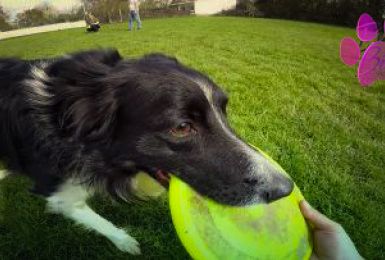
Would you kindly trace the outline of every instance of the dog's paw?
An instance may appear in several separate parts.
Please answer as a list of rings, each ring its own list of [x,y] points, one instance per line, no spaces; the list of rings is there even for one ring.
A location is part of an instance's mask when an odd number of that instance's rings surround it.
[[[139,244],[134,238],[129,235],[123,230],[119,229],[117,232],[110,236],[109,235],[110,240],[114,243],[117,248],[122,251],[127,252],[134,255],[140,255],[141,253],[140,249]]]

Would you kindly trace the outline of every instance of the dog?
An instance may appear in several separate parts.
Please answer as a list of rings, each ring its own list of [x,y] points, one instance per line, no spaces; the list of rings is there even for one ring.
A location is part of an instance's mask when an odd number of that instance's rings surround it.
[[[226,118],[227,94],[207,76],[183,65],[177,59],[160,54],[150,54],[138,59],[125,59],[114,48],[80,52],[56,58],[29,61],[11,58],[0,59],[0,159],[7,169],[0,172],[1,178],[11,173],[29,176],[34,182],[33,192],[44,197],[47,202],[47,209],[53,213],[62,214],[80,224],[105,236],[121,250],[134,254],[140,254],[139,243],[131,236],[94,212],[85,202],[94,192],[105,192],[118,200],[128,201],[135,195],[134,178],[138,172],[145,172],[167,187],[169,172],[188,184],[199,193],[220,203],[231,205],[247,205],[253,203],[268,203],[290,194],[293,188],[293,182],[285,176],[261,154],[239,138],[230,127]]]

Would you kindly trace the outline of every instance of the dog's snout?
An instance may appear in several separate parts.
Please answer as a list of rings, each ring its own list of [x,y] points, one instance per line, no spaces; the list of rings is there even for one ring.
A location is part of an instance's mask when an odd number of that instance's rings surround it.
[[[243,187],[247,189],[251,189],[257,191],[259,197],[261,201],[268,203],[272,202],[289,195],[292,192],[294,185],[293,181],[283,175],[279,174],[279,175],[274,176],[269,180],[252,176],[245,177],[243,180]]]
[[[280,177],[272,183],[272,186],[267,188],[261,195],[261,196],[266,203],[269,203],[277,200],[284,197],[288,196],[292,191],[294,187],[294,185],[293,181],[288,178],[284,177]]]
[[[248,186],[254,186],[259,184],[263,184],[262,183],[258,178],[254,177],[247,177],[243,179],[243,183]]]

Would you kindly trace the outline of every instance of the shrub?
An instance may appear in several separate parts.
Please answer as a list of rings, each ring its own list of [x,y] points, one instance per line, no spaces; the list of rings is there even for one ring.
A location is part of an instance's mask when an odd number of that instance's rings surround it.
[[[294,19],[330,23],[351,26],[355,26],[358,18],[361,13],[368,12],[375,20],[380,20],[385,13],[385,0],[314,0],[310,1],[306,0],[258,0],[255,4],[258,9],[267,17],[289,19]]]

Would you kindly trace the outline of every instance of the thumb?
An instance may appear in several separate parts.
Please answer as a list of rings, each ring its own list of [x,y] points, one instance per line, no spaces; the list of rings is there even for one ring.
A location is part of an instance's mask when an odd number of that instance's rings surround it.
[[[331,230],[329,231],[335,230],[335,229],[338,224],[331,220],[321,213],[312,207],[310,205],[307,201],[303,200],[301,201],[300,202],[300,209],[303,215],[308,222],[312,225],[314,229],[325,230]]]
[[[311,255],[309,260],[319,260],[319,258],[315,253],[314,255],[314,251]]]

